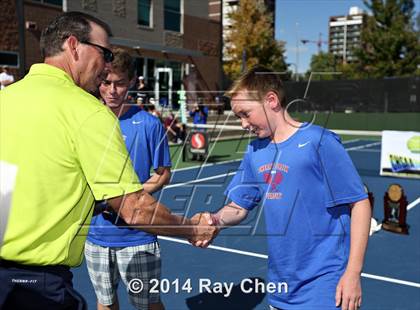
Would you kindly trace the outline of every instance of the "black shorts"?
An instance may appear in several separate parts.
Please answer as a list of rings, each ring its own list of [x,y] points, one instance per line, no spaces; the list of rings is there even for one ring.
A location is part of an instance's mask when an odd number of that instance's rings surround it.
[[[86,310],[87,306],[85,301],[81,295],[75,291],[72,285],[72,274],[69,267],[63,266],[30,266],[17,264],[13,262],[5,261],[0,260],[0,309],[5,310],[18,309],[26,310],[45,309]]]

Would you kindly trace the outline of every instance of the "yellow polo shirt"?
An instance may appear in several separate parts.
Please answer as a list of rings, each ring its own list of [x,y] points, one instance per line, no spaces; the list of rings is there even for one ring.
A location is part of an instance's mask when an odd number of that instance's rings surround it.
[[[30,265],[60,265],[75,266],[81,264],[83,248],[92,213],[94,201],[118,196],[139,190],[142,188],[134,171],[121,134],[118,120],[112,112],[94,97],[75,85],[69,75],[56,67],[45,64],[34,64],[25,78],[0,92],[0,152],[2,201],[1,205],[3,217],[0,223],[3,227],[3,243],[0,239],[0,258]]]

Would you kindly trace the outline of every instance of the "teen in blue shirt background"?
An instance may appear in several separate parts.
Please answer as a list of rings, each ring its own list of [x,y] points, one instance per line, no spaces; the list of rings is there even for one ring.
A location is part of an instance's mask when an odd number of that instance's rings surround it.
[[[160,251],[156,235],[132,228],[128,228],[126,223],[120,219],[116,213],[111,211],[105,211],[93,217],[85,248],[85,253],[89,274],[98,299],[98,309],[111,309],[118,307],[117,288],[120,277],[126,286],[132,278],[142,279],[145,286],[141,293],[133,293],[128,290],[129,300],[136,309],[163,309],[159,294],[149,294],[149,279],[159,279],[161,270]],[[164,129],[159,119],[138,107],[127,103],[126,96],[130,85],[134,80],[134,67],[132,59],[128,53],[120,49],[114,49],[114,60],[111,68],[102,82],[99,89],[102,100],[119,118],[121,130],[134,168],[145,191],[153,194],[169,182],[171,162],[168,144]],[[155,172],[152,177],[150,174],[151,168]]]

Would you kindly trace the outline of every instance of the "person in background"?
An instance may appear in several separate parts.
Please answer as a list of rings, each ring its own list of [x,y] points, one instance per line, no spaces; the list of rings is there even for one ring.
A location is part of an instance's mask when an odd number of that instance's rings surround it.
[[[193,109],[188,113],[191,115],[189,116],[193,118],[193,124],[198,125],[207,123],[208,111],[208,107],[202,104],[200,104],[196,103],[195,105],[194,103]]]
[[[6,87],[11,84],[15,82],[13,74],[10,73],[8,66],[3,66],[2,69],[2,73],[0,73],[0,90],[4,89]]]
[[[164,124],[168,137],[169,140],[174,143],[182,143],[185,139],[185,133],[183,125],[179,123],[178,119],[177,118],[174,113],[171,112],[166,118],[164,122]]]
[[[149,102],[148,101],[152,94],[151,93],[152,89],[148,87],[148,86],[145,82],[145,80],[143,76],[139,76],[141,77],[138,77],[137,98],[137,104],[143,104],[144,106],[148,106]]]
[[[146,286],[141,292],[137,293],[127,290],[131,304],[137,309],[163,309],[159,294],[149,293],[150,289],[148,285],[152,279],[160,279],[161,270],[160,249],[156,235],[128,227],[110,207],[107,210],[93,217],[85,247],[85,255],[90,278],[95,290],[98,301],[98,309],[118,309],[119,305],[117,293],[118,284],[120,279],[127,285],[132,278],[141,279]],[[159,190],[170,181],[170,168],[171,164],[169,148],[164,129],[160,121],[155,117],[140,108],[127,102],[126,97],[130,84],[134,83],[135,64],[129,53],[121,49],[117,48],[112,50],[114,59],[99,88],[100,95],[103,101],[119,119],[121,130],[135,170],[145,191],[151,194]],[[151,168],[155,173],[150,175]]]
[[[149,107],[148,112],[159,119],[162,124],[163,122],[161,113],[157,110],[155,105],[153,104],[149,104]]]

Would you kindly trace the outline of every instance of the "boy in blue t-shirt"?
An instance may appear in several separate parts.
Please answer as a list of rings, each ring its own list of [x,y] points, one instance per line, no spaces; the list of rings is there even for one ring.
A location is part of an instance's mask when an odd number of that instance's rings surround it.
[[[214,224],[222,227],[236,225],[245,219],[249,211],[259,205],[264,209],[268,242],[268,282],[287,283],[287,290],[271,293],[268,300],[272,309],[334,309],[341,305],[342,309],[355,309],[361,306],[361,288],[360,279],[370,226],[371,210],[361,179],[336,134],[322,127],[293,120],[286,111],[283,85],[278,75],[262,67],[255,67],[238,79],[228,93],[231,98],[232,110],[241,121],[244,129],[252,131],[259,138],[250,143],[239,169],[226,191],[231,202],[211,216]],[[197,241],[196,246],[207,246]]]
[[[114,309],[118,308],[117,288],[120,277],[127,287],[131,279],[142,279],[145,288],[139,293],[128,289],[129,300],[136,309],[163,309],[159,294],[150,292],[150,279],[160,279],[161,271],[160,249],[156,236],[135,228],[129,228],[125,222],[119,218],[117,214],[109,209],[93,217],[85,247],[85,253],[89,274],[98,299],[98,309]],[[100,94],[104,102],[114,113],[119,119],[122,134],[135,170],[145,191],[151,194],[159,190],[169,182],[171,162],[168,144],[164,129],[159,119],[138,107],[127,103],[127,91],[134,78],[134,64],[131,57],[126,51],[119,49],[114,49],[114,60],[111,68],[99,87]],[[149,175],[152,168],[155,172],[153,176]]]
[[[189,113],[190,117],[194,118],[193,119],[193,124],[197,124],[198,125],[207,123],[208,111],[208,107],[201,105],[195,104],[193,108]]]

